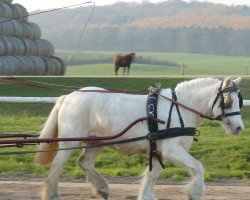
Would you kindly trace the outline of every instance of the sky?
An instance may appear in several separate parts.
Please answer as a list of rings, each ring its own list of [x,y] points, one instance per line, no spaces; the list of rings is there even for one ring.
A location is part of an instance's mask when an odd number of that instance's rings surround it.
[[[91,0],[14,0],[13,3],[19,3],[25,7],[28,11],[32,11],[40,9],[40,10],[49,9],[55,8],[84,3]],[[191,0],[192,1],[208,2],[225,4],[228,5],[249,5],[250,7],[250,0]],[[146,2],[148,1],[154,3],[165,1],[167,0],[93,0],[96,4],[97,5],[109,5],[114,3],[123,1],[124,2],[136,2],[140,3],[141,2]],[[183,0],[189,2],[190,0]]]

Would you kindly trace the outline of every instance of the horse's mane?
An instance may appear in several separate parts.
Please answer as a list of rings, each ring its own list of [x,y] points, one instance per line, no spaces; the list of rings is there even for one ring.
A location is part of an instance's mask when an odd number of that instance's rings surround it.
[[[196,78],[198,79],[194,79],[182,82],[177,85],[175,89],[177,90],[180,89],[194,88],[194,86],[197,87],[197,86],[201,88],[203,88],[210,85],[213,85],[219,82],[219,80],[214,78]]]

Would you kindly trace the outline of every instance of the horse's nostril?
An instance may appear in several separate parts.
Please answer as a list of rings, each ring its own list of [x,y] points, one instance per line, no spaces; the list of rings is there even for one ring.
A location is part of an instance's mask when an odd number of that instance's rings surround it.
[[[243,129],[240,127],[238,127],[236,128],[237,132],[239,132]]]

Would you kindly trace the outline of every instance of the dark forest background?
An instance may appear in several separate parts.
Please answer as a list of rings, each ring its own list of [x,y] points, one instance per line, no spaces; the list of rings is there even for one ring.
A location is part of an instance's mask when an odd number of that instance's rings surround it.
[[[121,3],[105,6],[100,6],[96,7],[95,11],[88,25],[79,49],[85,51],[117,51],[122,52],[127,51],[132,52],[177,52],[239,56],[250,56],[250,7],[244,6],[228,6],[220,4],[193,2],[187,3],[180,0],[173,0],[156,4],[147,2],[141,3]],[[54,44],[56,49],[65,50],[73,50],[76,46],[84,25],[92,9],[89,6],[38,15],[30,17],[30,21],[38,23],[42,30],[43,36]]]

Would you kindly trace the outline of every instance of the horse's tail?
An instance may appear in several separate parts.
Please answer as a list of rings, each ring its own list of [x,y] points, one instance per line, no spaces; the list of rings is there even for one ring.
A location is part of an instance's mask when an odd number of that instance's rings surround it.
[[[57,123],[58,117],[58,113],[62,104],[64,99],[65,99],[66,95],[65,95],[58,98],[55,105],[52,110],[45,124],[43,129],[40,134],[39,138],[57,138],[58,134],[58,121]],[[51,164],[51,163],[56,155],[57,151],[49,151],[52,150],[57,150],[58,148],[58,142],[51,142],[49,143],[42,143],[38,145],[37,150],[40,151],[48,151],[46,152],[39,152],[36,154],[35,161],[37,164],[42,166]]]

